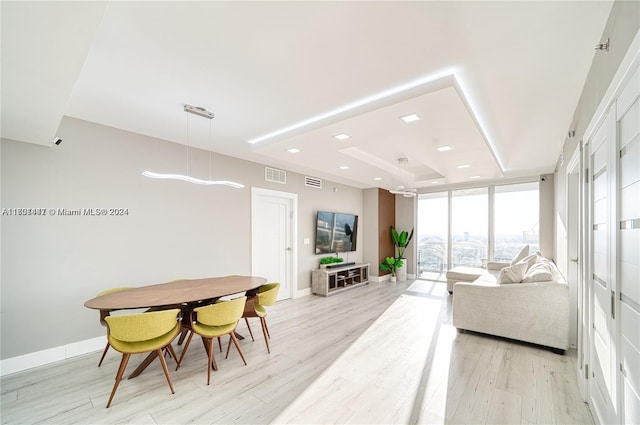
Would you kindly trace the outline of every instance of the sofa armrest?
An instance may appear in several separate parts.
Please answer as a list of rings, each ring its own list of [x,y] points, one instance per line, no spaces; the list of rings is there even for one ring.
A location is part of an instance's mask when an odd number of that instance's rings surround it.
[[[511,265],[509,262],[488,262],[486,266],[487,270],[500,270]]]

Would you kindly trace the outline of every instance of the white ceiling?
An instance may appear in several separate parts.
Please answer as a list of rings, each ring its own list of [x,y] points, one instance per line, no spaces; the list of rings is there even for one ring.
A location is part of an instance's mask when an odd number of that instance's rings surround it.
[[[2,138],[49,145],[57,132],[64,115],[180,143],[187,143],[217,152],[363,188],[397,186],[400,173],[396,158],[407,157],[414,187],[467,182],[472,175],[481,180],[532,176],[553,171],[612,4],[607,1],[417,2],[2,2]],[[202,107],[217,114],[213,121],[183,112],[184,103]],[[422,120],[405,125],[398,117],[416,112]],[[331,137],[341,132],[352,136],[344,142]],[[450,152],[436,152],[435,147],[452,145]],[[286,152],[294,146],[300,153]]]

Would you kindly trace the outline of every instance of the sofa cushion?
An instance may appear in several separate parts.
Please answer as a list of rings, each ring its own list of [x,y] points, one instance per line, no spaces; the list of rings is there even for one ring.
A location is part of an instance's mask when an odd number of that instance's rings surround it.
[[[516,264],[508,267],[503,268],[499,273],[496,282],[499,284],[520,283],[523,279],[527,270],[528,266],[526,262],[520,262]]]
[[[516,264],[529,255],[529,245],[525,245],[512,260],[511,263],[512,266]]]

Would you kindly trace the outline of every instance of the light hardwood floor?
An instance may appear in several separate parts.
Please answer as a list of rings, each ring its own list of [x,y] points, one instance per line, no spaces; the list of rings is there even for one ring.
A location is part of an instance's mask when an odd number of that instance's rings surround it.
[[[196,423],[355,423],[368,424],[412,423],[593,424],[591,414],[579,396],[572,357],[558,355],[537,347],[470,333],[458,333],[451,325],[451,301],[442,282],[414,281],[394,284],[374,283],[327,298],[309,296],[281,302],[269,309],[268,320],[271,337],[271,354],[267,354],[258,321],[251,322],[257,341],[240,341],[249,366],[245,366],[233,348],[228,359],[216,351],[219,371],[213,373],[210,387],[206,385],[206,357],[202,344],[193,341],[181,368],[175,373],[175,362],[168,360],[176,394],[171,395],[158,361],[154,362],[139,378],[122,381],[110,409],[104,409],[121,356],[111,350],[101,368],[97,367],[99,352],[4,377],[1,382],[1,419],[3,424],[131,423],[135,424]],[[242,322],[237,331],[248,337],[246,326]],[[128,373],[142,359],[131,359]]]

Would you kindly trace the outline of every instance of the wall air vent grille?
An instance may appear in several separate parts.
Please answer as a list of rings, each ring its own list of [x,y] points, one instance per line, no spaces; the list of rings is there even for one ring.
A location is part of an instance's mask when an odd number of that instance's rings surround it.
[[[277,169],[268,167],[265,167],[265,180],[271,182],[283,184],[286,184],[286,172],[282,170]]]
[[[322,181],[321,179],[307,176],[305,176],[305,186],[310,187],[321,189],[322,189]]]

